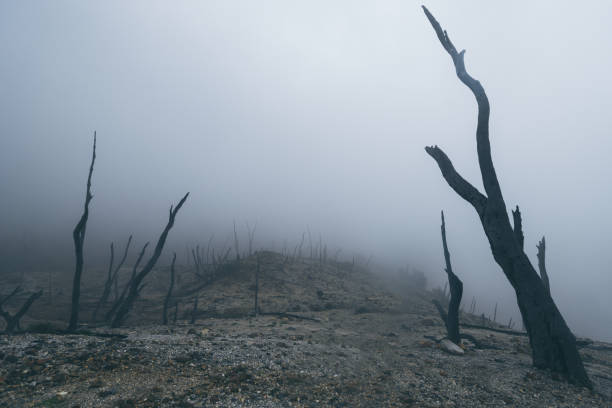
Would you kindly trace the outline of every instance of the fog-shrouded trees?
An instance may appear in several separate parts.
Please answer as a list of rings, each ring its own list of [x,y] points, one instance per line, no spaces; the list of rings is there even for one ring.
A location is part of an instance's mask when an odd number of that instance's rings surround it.
[[[4,311],[3,305],[10,300],[10,299],[21,291],[21,287],[17,286],[11,293],[0,300],[0,316],[2,316],[5,321],[6,325],[5,329],[5,333],[12,334],[15,330],[19,328],[19,323],[21,318],[26,314],[28,310],[35,301],[42,296],[43,292],[42,289],[36,292],[31,294],[28,298],[17,311],[15,314],[12,314],[5,310]]]
[[[437,146],[426,147],[426,151],[437,163],[445,180],[454,191],[473,206],[477,213],[489,242],[493,256],[515,291],[518,305],[528,334],[532,351],[532,358],[534,366],[563,374],[571,383],[592,388],[577,348],[575,338],[541,279],[523,250],[522,240],[514,232],[520,230],[519,226],[512,227],[492,160],[489,136],[489,125],[490,105],[483,86],[466,71],[464,60],[465,50],[457,51],[447,33],[429,11],[423,6],[425,14],[433,27],[441,44],[451,57],[459,80],[471,90],[477,102],[478,114],[476,137],[479,166],[486,195],[482,193],[459,174],[446,154]]]
[[[176,215],[183,205],[190,194],[186,193],[176,206],[171,206],[169,212],[169,218],[167,224],[161,234],[151,257],[145,265],[142,270],[133,276],[129,283],[129,289],[125,298],[118,307],[115,315],[110,326],[115,328],[120,326],[124,321],[141,291],[144,278],[152,271],[161,254],[169,232],[174,224]]]
[[[448,313],[445,312],[443,307],[438,300],[434,299],[434,303],[437,308],[446,327],[448,339],[457,344],[460,342],[459,321],[459,308],[463,293],[463,282],[453,273],[446,237],[446,232],[444,214],[445,213],[441,212],[441,233],[445,263],[445,272],[447,272],[450,295],[448,307]]]
[[[93,197],[91,193],[91,181],[96,155],[96,131],[94,134],[93,151],[86,186],[86,193],[83,213],[73,231],[73,239],[75,250],[75,271],[73,281],[71,312],[68,327],[68,331],[75,331],[78,325],[80,293],[80,289],[83,266],[83,248],[87,223],[89,215],[89,204]]]
[[[172,292],[174,287],[175,281],[175,271],[176,253],[173,253],[173,257],[171,262],[170,271],[170,283],[168,291],[164,301],[162,316],[162,324],[167,325],[168,323],[167,312],[170,301],[172,296]]]

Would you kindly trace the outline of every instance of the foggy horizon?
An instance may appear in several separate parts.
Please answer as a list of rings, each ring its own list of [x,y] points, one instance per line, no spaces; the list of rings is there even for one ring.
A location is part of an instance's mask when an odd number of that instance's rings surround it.
[[[185,246],[205,245],[212,234],[219,245],[231,244],[234,220],[246,246],[246,224],[257,225],[255,248],[291,251],[307,230],[347,261],[357,253],[392,271],[408,266],[426,272],[430,287],[443,286],[446,279],[440,234],[440,210],[445,212],[448,243],[455,272],[464,282],[463,308],[476,296],[479,312],[490,314],[498,301],[500,321],[519,318],[514,292],[495,261],[475,210],[449,187],[424,146],[439,145],[460,173],[483,193],[476,151],[476,105],[470,91],[458,81],[452,64],[417,2],[354,2],[291,4],[274,0],[260,4],[240,2],[18,3],[0,5],[0,65],[4,87],[0,110],[0,196],[0,241],[4,260],[0,275],[43,268],[47,261],[70,275],[73,271],[72,231],[82,211],[94,130],[97,134],[97,155],[92,183],[93,195],[85,245],[85,273],[104,273],[110,241],[121,249],[130,234],[135,236],[128,263],[145,241],[156,241],[168,217],[168,208],[187,192],[191,194],[177,218],[158,267],[166,266],[174,250],[186,264]],[[587,8],[568,2],[493,4],[477,2],[432,1],[426,5],[444,25],[458,49],[466,48],[466,69],[483,84],[491,103],[490,139],[493,159],[508,210],[521,206],[526,252],[536,267],[536,243],[545,235],[552,296],[575,335],[612,341],[611,299],[612,275],[606,254],[612,222],[607,213],[612,197],[609,185],[612,119],[605,112],[612,91],[610,45],[612,3],[594,2]]]

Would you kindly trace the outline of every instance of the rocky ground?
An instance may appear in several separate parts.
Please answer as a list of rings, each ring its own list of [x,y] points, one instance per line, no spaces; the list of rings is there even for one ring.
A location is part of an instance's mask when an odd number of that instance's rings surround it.
[[[547,373],[531,367],[528,342],[525,336],[475,329],[462,329],[477,340],[478,348],[471,342],[465,341],[463,355],[452,355],[442,349],[438,341],[445,335],[442,323],[430,302],[431,294],[420,290],[406,290],[401,298],[386,290],[366,271],[349,265],[301,261],[288,263],[280,255],[268,253],[262,259],[260,296],[262,312],[286,312],[290,314],[250,316],[252,309],[254,260],[248,259],[225,277],[199,292],[200,308],[195,325],[188,324],[189,299],[185,298],[176,324],[165,326],[146,322],[159,314],[163,280],[152,285],[137,308],[139,323],[135,316],[124,329],[92,328],[87,335],[27,334],[0,337],[0,406],[13,407],[146,407],[169,406],[194,407],[214,406],[223,407],[401,407],[475,407],[484,406],[549,407],[612,407],[612,345],[586,341],[582,343],[582,356],[595,387],[593,391],[575,387]],[[30,313],[35,317],[46,313],[43,303]],[[476,323],[476,318],[464,314],[462,321]]]

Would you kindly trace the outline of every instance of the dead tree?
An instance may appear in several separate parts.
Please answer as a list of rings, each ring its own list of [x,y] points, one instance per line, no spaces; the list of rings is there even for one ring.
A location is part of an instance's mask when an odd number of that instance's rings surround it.
[[[96,321],[97,314],[100,308],[105,306],[110,296],[111,290],[114,286],[115,295],[114,296],[115,303],[119,298],[118,287],[118,274],[127,257],[132,239],[132,235],[130,235],[128,240],[121,260],[113,270],[114,250],[113,243],[111,243],[111,253],[108,274],[103,293],[94,311],[92,321]]]
[[[233,224],[234,244],[236,255],[236,260],[239,261],[240,259],[239,241],[237,232],[235,220],[234,220]]]
[[[249,224],[247,221],[246,226],[247,226],[248,240],[248,256],[252,256],[252,251],[254,239],[255,231],[256,233],[257,224],[256,222],[252,230],[251,229]]]
[[[110,247],[110,258],[108,272],[107,277],[102,295],[95,308],[92,319],[95,323],[97,315],[99,310],[103,303],[105,303],[107,299],[110,294],[112,287],[112,277],[114,257],[114,243],[111,242]]]
[[[548,274],[547,273],[545,261],[545,254],[546,248],[545,237],[543,237],[537,245],[537,253],[538,265],[541,279],[549,295],[551,294]]]
[[[486,195],[479,191],[459,174],[446,154],[436,146],[426,147],[426,151],[437,163],[443,176],[452,189],[475,208],[489,242],[494,258],[515,290],[517,301],[530,341],[534,366],[564,374],[570,382],[591,388],[591,383],[588,377],[577,349],[575,338],[524,251],[510,223],[500,186],[492,161],[489,137],[489,125],[490,105],[482,84],[467,73],[464,62],[465,50],[458,52],[446,33],[428,10],[423,7],[425,13],[443,47],[452,58],[459,80],[469,88],[475,97],[478,105],[478,118],[476,134],[479,165]]]
[[[136,263],[134,264],[131,276],[129,280],[126,284],[121,294],[114,302],[112,306],[105,316],[105,321],[110,321],[115,314],[119,307],[122,303],[133,280],[136,275],[136,272],[142,260],[148,246],[150,242],[146,242],[138,256]]]
[[[170,285],[164,303],[163,309],[162,324],[167,326],[168,322],[167,315],[167,311],[172,294],[174,286],[175,278],[175,269],[176,253],[174,253],[170,268]]]
[[[85,198],[84,211],[79,221],[73,231],[73,239],[75,250],[75,271],[73,281],[71,312],[67,331],[76,331],[78,324],[79,307],[80,295],[80,288],[83,265],[83,248],[87,223],[89,212],[89,206],[90,202],[93,197],[91,193],[91,181],[96,155],[96,132],[94,132],[93,152],[86,185],[86,194]]]
[[[444,309],[438,300],[433,300],[447,329],[447,337],[454,343],[459,344],[460,340],[459,325],[459,307],[463,292],[463,285],[460,279],[453,272],[450,259],[450,255],[447,244],[446,235],[444,215],[442,211],[441,216],[441,232],[444,256],[446,265],[445,270],[447,274],[450,294],[450,298],[448,306],[448,315],[444,310]]]
[[[259,281],[260,267],[260,258],[259,251],[256,255],[256,263],[255,278],[255,282],[254,303],[254,316],[257,317],[259,309],[258,304]]]
[[[25,315],[33,303],[35,301],[42,296],[43,292],[42,289],[30,295],[30,296],[17,312],[13,316],[8,312],[4,310],[3,305],[5,303],[22,289],[18,286],[13,292],[6,297],[0,301],[0,314],[4,319],[6,323],[5,333],[12,334],[19,326],[20,319]]]
[[[175,208],[171,205],[169,213],[169,219],[167,224],[159,238],[153,254],[147,263],[139,273],[134,276],[130,283],[129,291],[126,297],[119,307],[115,316],[111,324],[111,327],[116,328],[120,326],[127,316],[139,294],[142,288],[141,284],[146,276],[151,272],[160,256],[166,241],[168,233],[174,224],[176,215],[188,197],[189,193],[187,193],[179,202]]]
[[[115,301],[118,297],[119,293],[118,292],[118,275],[121,268],[125,262],[128,254],[132,239],[132,235],[130,235],[127,243],[121,260],[115,269],[113,275],[112,279],[114,286],[114,299]]]
[[[191,314],[191,319],[190,324],[194,325],[196,321],[198,305],[199,295],[196,295],[194,299],[193,308]]]

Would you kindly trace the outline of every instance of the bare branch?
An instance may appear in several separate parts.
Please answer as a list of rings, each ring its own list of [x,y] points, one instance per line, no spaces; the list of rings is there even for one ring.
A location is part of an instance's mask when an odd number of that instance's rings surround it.
[[[430,146],[425,148],[426,152],[433,158],[436,160],[443,176],[451,188],[459,195],[471,204],[476,210],[478,214],[482,217],[488,199],[472,185],[461,176],[455,169],[452,163],[446,154],[437,146]]]
[[[119,308],[110,326],[114,328],[118,327],[122,324],[133,305],[141,289],[142,289],[141,284],[144,278],[151,272],[160,256],[166,241],[169,230],[173,227],[176,215],[183,205],[190,193],[187,193],[179,202],[176,207],[177,208],[170,207],[169,218],[168,222],[158,240],[153,254],[147,263],[139,273],[135,276],[130,285],[130,289],[128,295]]]
[[[513,228],[515,236],[520,247],[522,250],[524,247],[524,235],[522,229],[522,219],[520,210],[518,204],[515,210],[512,210],[514,228]]]
[[[92,157],[87,180],[85,201],[84,206],[84,211],[79,221],[73,231],[73,239],[75,250],[75,256],[76,260],[75,271],[73,281],[72,302],[70,319],[69,320],[68,331],[75,331],[78,325],[78,321],[81,279],[83,267],[83,247],[85,236],[86,228],[89,212],[89,204],[93,196],[91,193],[91,181],[96,155],[96,132],[94,132],[94,139]]]
[[[546,268],[545,259],[546,247],[545,238],[544,235],[537,245],[537,251],[538,265],[540,273],[540,277],[544,286],[547,291],[549,296],[551,295],[549,279]]]
[[[496,205],[504,206],[501,191],[492,161],[489,137],[489,127],[490,105],[485,91],[480,82],[469,75],[466,70],[464,60],[465,50],[458,52],[452,43],[447,33],[424,5],[423,10],[435,31],[442,45],[452,58],[458,78],[471,90],[475,97],[478,105],[477,144],[478,156],[483,182],[487,196],[494,201]]]

